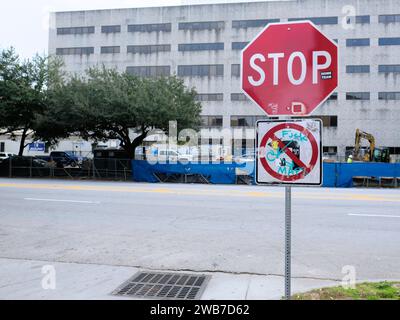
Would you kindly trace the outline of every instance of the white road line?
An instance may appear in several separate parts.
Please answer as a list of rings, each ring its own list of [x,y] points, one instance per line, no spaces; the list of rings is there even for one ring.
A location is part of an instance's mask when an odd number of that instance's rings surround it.
[[[369,217],[375,217],[392,218],[400,218],[400,216],[392,215],[382,215],[366,214],[349,214],[347,215],[352,216]]]
[[[55,199],[49,199],[31,198],[24,198],[24,200],[31,201],[38,201],[55,202],[62,202],[77,203],[94,204],[100,204],[100,202],[90,201],[71,200]]]

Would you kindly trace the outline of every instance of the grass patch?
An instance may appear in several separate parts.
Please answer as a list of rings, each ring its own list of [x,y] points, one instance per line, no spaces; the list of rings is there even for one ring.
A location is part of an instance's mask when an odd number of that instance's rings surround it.
[[[346,289],[341,286],[329,288],[316,289],[302,294],[296,294],[292,296],[292,300],[383,300],[400,300],[400,282],[389,282],[385,281],[383,282],[377,282],[373,283],[369,282],[357,284],[354,290],[350,288]]]

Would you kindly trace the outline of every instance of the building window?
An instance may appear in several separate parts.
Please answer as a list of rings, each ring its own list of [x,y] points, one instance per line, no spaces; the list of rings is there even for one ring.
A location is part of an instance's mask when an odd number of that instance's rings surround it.
[[[213,51],[224,50],[224,43],[192,43],[190,44],[179,44],[178,47],[178,51]]]
[[[400,147],[389,147],[389,154],[394,155],[400,155]]]
[[[195,97],[196,101],[206,102],[211,101],[223,101],[223,94],[221,93],[215,93],[213,94],[199,94]]]
[[[201,116],[201,125],[203,128],[218,127],[222,127],[223,123],[223,117],[221,116]]]
[[[170,76],[171,72],[170,71],[170,66],[135,66],[131,67],[127,67],[126,72],[129,74],[141,77],[153,77]]]
[[[379,22],[382,23],[388,24],[391,23],[399,23],[400,21],[400,14],[391,14],[389,15],[379,15]]]
[[[171,50],[171,45],[167,44],[163,44],[165,45],[133,45],[127,46],[127,51],[128,53],[139,54],[150,54],[158,52],[170,52]]]
[[[250,42],[232,42],[232,50],[241,50],[245,48],[248,44]]]
[[[120,53],[120,47],[118,46],[104,46],[106,47],[101,47],[101,54],[116,54]]]
[[[296,21],[309,20],[315,24],[318,25],[333,25],[338,24],[338,17],[333,17],[320,17],[302,18],[291,18],[287,20],[290,21]]]
[[[156,32],[171,32],[172,27],[172,23],[158,23],[154,24],[140,24],[128,25],[128,32],[149,32],[147,33]]]
[[[257,117],[255,116],[231,116],[231,127],[254,127],[255,124],[257,120]]]
[[[379,73],[400,73],[400,65],[379,65],[379,70],[378,68]]]
[[[379,92],[379,100],[384,100],[388,101],[389,100],[400,100],[400,92]]]
[[[350,65],[346,66],[346,73],[370,73],[370,66],[368,65]]]
[[[247,97],[244,93],[231,93],[231,101],[249,101],[249,99]]]
[[[5,152],[5,142],[0,142],[0,152]]]
[[[387,46],[396,45],[400,45],[400,37],[392,37],[390,38],[379,38],[379,46]]]
[[[370,22],[370,16],[368,15],[363,15],[361,16],[352,16],[347,18],[347,23],[349,24],[353,23],[360,24],[369,24]]]
[[[240,64],[232,64],[231,67],[231,76],[234,77],[240,77],[241,72],[241,68]]]
[[[182,65],[178,66],[178,76],[184,77],[188,76],[191,77],[200,76],[198,77],[215,76],[223,76],[224,74],[224,65]]]
[[[346,100],[370,100],[370,92],[349,92],[347,93],[346,94]]]
[[[323,146],[323,153],[326,154],[334,155],[337,154],[337,146]]]
[[[206,22],[189,22],[179,23],[178,27],[180,31],[181,30],[217,30],[222,29],[226,26],[224,21],[208,21]]]
[[[90,26],[88,27],[71,27],[61,28],[57,28],[57,35],[71,35],[86,34],[90,34],[95,33],[95,28],[94,26]]]
[[[232,21],[232,28],[238,29],[243,28],[258,28],[265,27],[267,24],[272,23],[280,22],[280,19],[259,19],[255,20],[236,20]]]
[[[370,46],[370,39],[368,38],[361,38],[359,39],[347,39],[346,42],[346,46],[349,47],[366,46]]]
[[[336,116],[316,116],[314,117],[321,119],[323,124],[323,127],[337,127],[338,125],[338,117]]]
[[[337,101],[338,99],[338,94],[339,93],[335,92],[333,93],[329,96],[328,101]]]
[[[101,28],[101,32],[104,33],[108,34],[109,33],[120,33],[121,31],[121,26],[119,25],[112,25],[110,26],[102,26]]]
[[[76,47],[74,48],[57,48],[56,51],[56,55],[89,55],[94,53],[94,47]]]

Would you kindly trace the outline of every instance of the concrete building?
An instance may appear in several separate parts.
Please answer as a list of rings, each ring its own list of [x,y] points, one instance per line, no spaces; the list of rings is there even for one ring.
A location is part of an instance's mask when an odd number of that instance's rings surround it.
[[[340,85],[336,93],[312,115],[322,117],[324,125],[324,151],[341,156],[345,155],[346,148],[354,146],[355,129],[359,128],[374,135],[378,146],[391,147],[391,154],[400,154],[400,0],[294,0],[292,1],[254,2],[101,10],[70,12],[58,12],[53,14],[49,39],[49,54],[63,56],[67,71],[80,73],[89,67],[98,64],[143,76],[152,76],[176,74],[184,79],[186,84],[196,88],[203,106],[203,128],[234,129],[253,128],[255,121],[260,118],[265,118],[261,109],[243,95],[240,86],[240,50],[270,22],[310,19],[328,36],[338,42],[340,53]],[[251,135],[246,139],[253,141]]]

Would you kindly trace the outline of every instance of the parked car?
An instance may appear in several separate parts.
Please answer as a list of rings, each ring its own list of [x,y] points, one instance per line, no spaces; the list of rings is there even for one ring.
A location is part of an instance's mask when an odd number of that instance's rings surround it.
[[[84,159],[84,157],[76,156],[73,152],[67,151],[52,151],[49,156],[41,156],[40,159],[50,162],[55,162],[57,167],[60,168],[66,167],[68,166],[72,167],[76,167],[81,165]]]
[[[2,152],[0,154],[0,162],[4,161],[3,160],[8,158],[12,156],[15,156],[15,154]]]
[[[16,156],[12,156],[7,158],[3,160],[0,164],[0,176],[8,176],[11,169],[11,176],[19,176],[23,177],[32,176],[45,176],[49,175],[50,170],[49,163],[41,159],[37,159],[36,157],[28,156]]]

